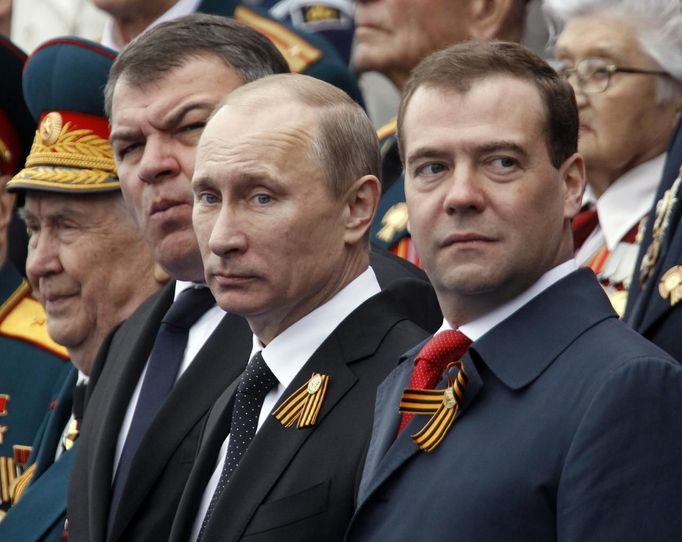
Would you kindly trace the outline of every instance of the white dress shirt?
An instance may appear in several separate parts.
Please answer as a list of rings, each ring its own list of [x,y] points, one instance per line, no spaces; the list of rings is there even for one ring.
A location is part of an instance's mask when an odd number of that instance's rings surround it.
[[[308,360],[340,323],[358,307],[368,299],[381,291],[374,272],[370,267],[340,291],[331,299],[302,318],[282,332],[264,347],[254,334],[251,357],[260,351],[265,362],[279,382],[265,397],[259,416],[257,427],[258,431],[283,393]],[[196,540],[222,471],[229,442],[229,434],[221,447],[214,471],[204,491],[192,531],[191,540]]]
[[[597,200],[588,188],[583,202],[594,202],[596,206],[599,222],[597,226],[577,251],[575,256],[578,265],[585,265],[605,244],[609,251],[613,251],[616,246],[637,223],[646,215],[653,204],[657,188],[661,178],[666,155],[663,154],[631,169],[610,185],[606,191]]]
[[[545,290],[574,271],[578,268],[574,259],[570,259],[549,270],[538,279],[535,283],[522,293],[484,315],[457,328],[473,342],[479,339],[494,327],[509,317]],[[438,332],[446,330],[455,329],[445,318],[441,327]]]
[[[153,27],[163,22],[175,19],[195,12],[201,1],[202,0],[180,0],[158,18],[149,25],[145,30]],[[125,45],[118,42],[115,35],[113,19],[109,18],[105,24],[101,40],[101,44],[114,50],[118,51]]]
[[[206,312],[189,330],[188,341],[178,373],[176,382],[188,368],[201,348],[226,314],[219,306],[215,305]],[[149,360],[141,374],[130,401],[120,431],[116,448],[112,480],[115,475],[126,438],[131,424],[146,372]],[[193,282],[176,281],[174,300],[187,288],[195,286]]]

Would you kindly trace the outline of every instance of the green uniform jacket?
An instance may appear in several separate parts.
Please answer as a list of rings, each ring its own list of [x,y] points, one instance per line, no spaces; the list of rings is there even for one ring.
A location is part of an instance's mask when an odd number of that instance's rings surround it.
[[[9,262],[0,267],[0,517],[9,508],[11,482],[22,472],[31,450],[31,444],[52,398],[55,383],[68,358],[66,350],[49,339],[46,328],[46,318],[42,308],[30,295],[30,288]]]

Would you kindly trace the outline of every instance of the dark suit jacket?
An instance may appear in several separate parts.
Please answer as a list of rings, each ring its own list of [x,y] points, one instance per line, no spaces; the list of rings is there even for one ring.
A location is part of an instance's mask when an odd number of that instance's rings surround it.
[[[383,290],[388,290],[396,302],[399,310],[410,320],[426,331],[433,332],[437,331],[442,323],[442,314],[435,292],[423,270],[406,260],[398,257],[381,247],[372,244],[370,251],[370,265],[375,272],[379,284]]]
[[[670,226],[661,246],[661,254],[651,276],[642,290],[639,283],[639,271],[642,259],[652,241],[652,228],[655,218],[656,202],[648,216],[647,225],[637,261],[632,283],[628,292],[628,302],[624,318],[633,328],[665,350],[682,363],[682,341],[679,334],[682,329],[682,302],[672,306],[669,299],[662,298],[658,289],[662,275],[672,267],[682,265],[682,193],[678,193],[678,200],[671,214]],[[682,163],[682,119],[678,124],[665,163],[662,179],[657,191],[656,203],[672,185],[679,174]]]
[[[112,527],[111,540],[131,541],[165,540],[196,451],[202,420],[217,397],[242,371],[248,359],[252,344],[252,334],[245,320],[229,314],[223,320],[174,387],[154,419],[133,462],[122,502]],[[146,363],[162,318],[172,302],[175,284],[172,280],[164,289],[147,300],[114,334],[108,347],[100,351],[91,383],[94,389],[88,401],[74,468],[78,475],[72,478],[69,490],[68,505],[71,542],[98,542],[106,539],[114,454],[122,422],[132,394]]]
[[[64,373],[60,378],[60,390],[54,402],[54,409],[49,412],[34,443],[30,463],[36,463],[36,469],[28,487],[17,504],[12,507],[0,524],[0,540],[23,542],[43,541],[48,542],[60,542],[66,516],[66,500],[68,481],[72,465],[75,447],[63,454],[56,463],[54,459],[62,434],[71,414],[72,397],[77,375],[77,369],[69,364],[64,366]]]
[[[377,393],[373,432],[358,496],[358,508],[347,533],[347,541],[457,540],[462,541],[597,541],[682,540],[682,421],[682,368],[663,352],[618,321],[591,270],[579,270],[559,281],[475,342],[463,360],[469,379],[460,415],[439,447],[430,453],[420,451],[410,438],[428,419],[417,415],[396,439],[399,416],[397,408],[412,371],[413,356],[406,360],[382,384]]]
[[[282,396],[282,401],[311,377],[312,371],[330,375],[329,387],[316,425],[306,429],[284,428],[273,416],[266,420],[243,457],[221,497],[204,534],[203,542],[244,540],[257,541],[332,541],[341,539],[353,509],[354,491],[358,470],[370,435],[372,410],[376,386],[396,364],[402,352],[423,339],[426,333],[403,317],[388,294],[383,292],[365,302],[342,322],[311,357]],[[232,403],[236,386],[236,382],[220,398],[209,416],[198,457],[182,498],[171,536],[172,541],[187,541],[189,536],[205,486],[215,468],[218,452],[229,430]]]

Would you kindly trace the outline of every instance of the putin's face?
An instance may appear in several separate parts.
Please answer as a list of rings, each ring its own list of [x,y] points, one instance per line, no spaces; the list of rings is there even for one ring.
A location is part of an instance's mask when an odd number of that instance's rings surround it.
[[[338,291],[347,262],[344,198],[335,196],[317,162],[311,158],[310,147],[316,136],[317,119],[314,113],[301,105],[289,103],[280,107],[268,107],[266,111],[235,105],[224,106],[209,122],[199,145],[196,169],[192,184],[194,195],[193,220],[203,259],[207,282],[220,306],[225,310],[246,317],[258,337],[266,342],[326,301]]]

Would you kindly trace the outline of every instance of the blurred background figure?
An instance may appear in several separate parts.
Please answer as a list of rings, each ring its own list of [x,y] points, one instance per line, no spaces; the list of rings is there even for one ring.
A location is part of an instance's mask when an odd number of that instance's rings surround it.
[[[558,71],[571,83],[575,91],[580,115],[579,151],[585,157],[588,184],[583,211],[574,221],[577,263],[592,268],[609,295],[618,313],[623,314],[637,255],[639,224],[652,205],[662,173],[668,147],[682,104],[682,13],[679,2],[663,0],[545,0],[544,7],[550,25],[558,34],[555,47]]]
[[[415,2],[411,0],[357,0],[355,14],[355,33],[352,65],[357,72],[375,71],[384,74],[398,89],[402,89],[413,68],[429,54],[457,42],[473,39],[500,39],[519,42],[523,37],[527,0],[492,0],[485,2],[466,0],[455,2],[447,0],[431,0],[427,2]],[[372,240],[401,257],[419,265],[419,260],[407,230],[408,219],[402,171],[395,135],[395,119],[378,131],[381,142],[383,193],[372,229]]]
[[[353,14],[354,10],[354,0],[245,0],[248,4],[267,9],[272,16],[307,32],[319,34],[326,38],[334,47],[346,64],[350,62],[351,47],[354,30]]]
[[[26,51],[32,51],[39,45],[49,39],[65,35],[76,35],[97,41],[101,35],[105,19],[105,15],[92,5],[90,0],[3,0],[11,4],[11,39]]]
[[[30,237],[27,264],[28,279],[47,311],[47,327],[51,338],[66,347],[73,365],[63,366],[62,374],[47,381],[51,387],[57,383],[58,392],[51,406],[41,405],[45,419],[35,440],[28,468],[13,487],[12,496],[14,504],[0,525],[0,540],[60,540],[64,526],[67,486],[84,407],[85,387],[99,349],[108,333],[159,287],[154,277],[154,260],[122,198],[111,147],[108,142],[109,129],[103,106],[103,90],[115,53],[93,42],[69,37],[52,40],[39,47],[28,60],[23,77],[24,94],[31,113],[39,124],[25,168],[13,177],[7,187],[10,192],[19,192],[25,200],[22,212]]]
[[[29,150],[35,126],[22,96],[21,75],[26,56],[7,39],[0,37],[0,71],[3,75],[0,87],[0,520],[9,507],[12,484],[25,470],[34,437],[52,397],[54,382],[63,369],[68,356],[65,349],[51,340],[48,334],[45,314],[42,307],[31,295],[31,286],[19,275],[24,263],[20,256],[16,266],[9,257],[8,230],[15,213],[15,196],[6,192],[6,184],[22,165]],[[23,235],[11,238],[15,245],[26,241],[24,226]]]
[[[342,60],[332,45],[321,35],[314,35],[279,22],[270,16],[267,11],[252,5],[245,0],[92,0],[94,5],[109,15],[103,30],[102,43],[112,49],[119,50],[146,29],[167,21],[197,12],[234,18],[269,38],[276,46],[288,62],[292,72],[306,74],[328,82],[344,90],[357,102],[362,103],[362,97],[356,79],[347,68],[347,63]]]

